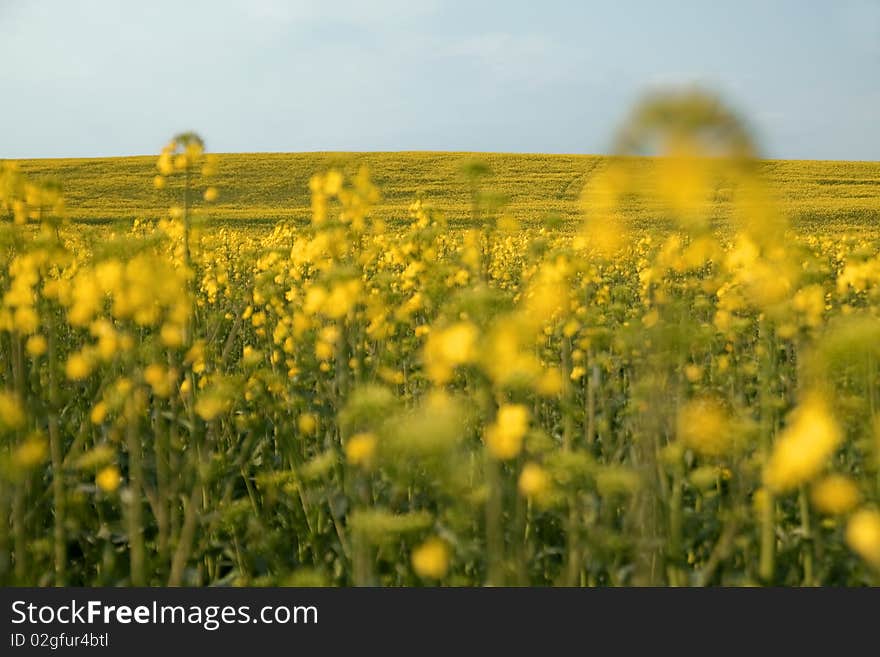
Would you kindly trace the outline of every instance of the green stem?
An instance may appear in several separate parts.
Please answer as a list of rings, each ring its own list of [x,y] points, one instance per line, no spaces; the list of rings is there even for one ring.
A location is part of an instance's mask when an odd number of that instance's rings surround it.
[[[135,408],[130,401],[126,414],[126,442],[128,454],[129,470],[128,530],[130,561],[131,586],[145,586],[145,554],[142,493],[143,489],[143,472],[141,454],[141,445],[138,435]]]
[[[55,581],[55,586],[64,586],[66,582],[66,567],[67,563],[65,519],[65,498],[63,468],[63,456],[61,440],[59,433],[57,409],[58,405],[57,366],[57,342],[53,323],[50,319],[49,330],[49,401],[48,428],[52,469],[52,489],[54,513],[53,538],[53,546]]]
[[[492,586],[503,586],[505,582],[504,573],[504,547],[502,523],[502,481],[500,464],[487,453],[486,458],[486,470],[488,490],[488,495],[486,503],[486,529],[488,572],[487,585]]]
[[[814,548],[809,505],[805,486],[801,486],[799,493],[799,508],[801,519],[801,524],[802,536],[804,543],[802,554],[803,558],[803,586],[812,586],[815,584],[814,577]]]

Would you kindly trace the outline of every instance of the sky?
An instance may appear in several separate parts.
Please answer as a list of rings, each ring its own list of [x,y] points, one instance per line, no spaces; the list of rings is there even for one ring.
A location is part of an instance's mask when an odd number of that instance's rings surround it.
[[[609,153],[616,129],[639,98],[653,89],[699,85],[715,91],[747,119],[766,158],[880,160],[880,0],[676,0],[525,0],[149,0],[0,0],[0,158],[103,156],[156,153],[174,133],[195,129],[213,152],[413,150]]]

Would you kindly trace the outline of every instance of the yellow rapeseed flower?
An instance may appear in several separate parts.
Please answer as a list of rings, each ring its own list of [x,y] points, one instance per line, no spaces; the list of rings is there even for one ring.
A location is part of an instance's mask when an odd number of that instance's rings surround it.
[[[565,383],[561,374],[558,369],[548,369],[540,376],[536,383],[536,391],[543,396],[548,397],[554,397],[560,394],[564,387]]]
[[[324,341],[320,340],[315,343],[315,357],[322,361],[328,361],[333,358],[335,352],[334,345]]]
[[[685,376],[689,382],[694,383],[698,382],[702,377],[703,371],[701,367],[697,365],[693,364],[688,364],[684,369]]]
[[[546,470],[536,463],[527,463],[522,470],[518,482],[518,490],[523,496],[531,498],[538,498],[544,495],[548,492],[550,485],[550,478]]]
[[[732,445],[732,434],[726,412],[718,401],[708,397],[691,400],[684,404],[679,410],[677,418],[677,433],[679,440],[687,447],[704,456],[715,457],[721,456],[728,452]]]
[[[41,335],[37,334],[29,337],[26,343],[26,350],[29,355],[36,358],[45,354],[48,348],[48,344],[46,338]]]
[[[117,466],[111,465],[100,470],[96,476],[95,480],[98,487],[103,491],[107,493],[111,493],[117,490],[121,483],[121,474]]]
[[[449,568],[450,556],[450,550],[446,542],[439,538],[434,537],[427,540],[413,550],[411,557],[413,569],[420,578],[438,580],[446,576]]]
[[[824,398],[816,393],[811,393],[791,416],[789,424],[777,439],[775,446],[764,471],[764,482],[768,487],[777,492],[788,491],[814,478],[821,470],[842,441],[842,434],[830,411]]]
[[[184,342],[184,328],[173,323],[165,322],[160,329],[160,338],[164,346],[175,348],[182,346]]]
[[[314,434],[317,428],[317,419],[313,413],[304,413],[299,415],[297,421],[297,425],[300,432],[305,435],[310,435]]]
[[[861,509],[852,515],[847,525],[846,532],[846,540],[849,547],[875,568],[880,569],[880,512],[874,509]]]
[[[478,335],[477,328],[469,322],[459,322],[441,330],[437,330],[429,333],[424,352],[425,365],[429,376],[435,383],[442,384],[447,383],[452,377],[453,372],[456,367],[471,362],[475,356],[475,346]]]
[[[26,419],[24,411],[17,396],[10,392],[0,391],[0,429],[15,430],[24,426]]]
[[[26,439],[13,453],[13,462],[16,467],[27,470],[39,465],[45,460],[48,453],[48,447],[47,442],[40,434],[35,434]]]
[[[813,503],[819,511],[832,515],[841,515],[849,512],[859,503],[860,496],[858,487],[852,479],[846,476],[838,474],[833,474],[826,477],[814,485],[811,496]]]
[[[151,387],[155,395],[162,398],[168,397],[172,389],[172,381],[167,370],[164,366],[157,364],[151,364],[144,369],[144,379]]]
[[[215,419],[222,414],[228,411],[232,407],[232,402],[226,396],[215,391],[213,391],[200,395],[195,404],[194,408],[197,415],[207,422]]]
[[[104,401],[100,401],[95,404],[90,413],[90,419],[93,424],[97,425],[101,424],[105,420],[108,413],[108,406]]]
[[[75,381],[84,379],[91,374],[93,367],[91,360],[81,353],[73,353],[68,359],[65,366],[65,373],[68,378]]]
[[[521,452],[523,439],[528,429],[529,417],[527,408],[520,404],[505,404],[499,408],[495,422],[486,428],[485,441],[491,455],[500,460],[507,460],[515,457]]]
[[[349,464],[366,468],[371,465],[376,451],[377,439],[375,435],[371,433],[358,433],[349,438],[345,445],[345,450],[346,458]]]
[[[174,170],[171,152],[167,150],[163,150],[157,161],[157,168],[162,176],[170,175]]]

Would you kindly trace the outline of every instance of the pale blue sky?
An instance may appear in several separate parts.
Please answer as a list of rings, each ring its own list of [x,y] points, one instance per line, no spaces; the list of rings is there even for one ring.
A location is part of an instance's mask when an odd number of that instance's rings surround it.
[[[155,153],[175,131],[198,130],[212,151],[445,150],[607,153],[615,127],[642,92],[659,86],[701,83],[718,91],[749,118],[767,156],[785,158],[880,159],[880,0],[775,1],[733,0],[675,1],[439,0],[214,0],[206,3],[181,0],[0,0],[0,157],[121,155]]]

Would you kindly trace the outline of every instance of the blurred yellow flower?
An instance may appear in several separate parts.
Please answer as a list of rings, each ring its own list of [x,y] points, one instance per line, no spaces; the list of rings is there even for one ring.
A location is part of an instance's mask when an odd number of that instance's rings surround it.
[[[375,435],[371,433],[358,433],[349,438],[345,445],[345,451],[347,462],[352,465],[368,468],[372,463],[376,451],[377,439]]]
[[[717,457],[726,454],[731,448],[733,441],[733,436],[727,414],[721,404],[715,399],[708,397],[703,397],[686,402],[679,410],[676,424],[678,437],[685,446],[704,456]]]
[[[44,336],[37,334],[29,337],[26,343],[26,347],[27,353],[33,357],[39,357],[46,353],[48,346],[47,340]]]
[[[550,485],[550,478],[546,470],[536,463],[527,463],[522,470],[518,482],[518,489],[521,494],[528,498],[540,497],[548,492]]]
[[[162,398],[168,397],[172,390],[173,381],[169,375],[168,370],[163,366],[154,363],[146,367],[144,371],[144,379],[151,387],[155,395]]]
[[[821,512],[832,515],[839,515],[847,513],[853,509],[860,501],[860,495],[858,487],[852,479],[846,476],[838,474],[832,474],[813,485],[811,498],[814,505]]]
[[[529,415],[527,408],[523,405],[517,404],[505,404],[499,408],[495,421],[485,430],[485,441],[491,455],[500,460],[507,460],[515,457],[521,452],[523,439],[528,429]]]
[[[48,448],[47,441],[38,433],[27,438],[15,451],[13,455],[13,461],[16,466],[23,469],[30,469],[42,463],[46,458],[48,454]]]
[[[100,401],[95,404],[90,413],[90,420],[93,424],[97,425],[101,424],[105,420],[108,413],[108,409],[107,405],[104,401]]]
[[[111,465],[100,470],[96,476],[95,482],[99,488],[106,493],[111,493],[116,491],[119,487],[121,483],[121,474],[117,466]]]
[[[297,425],[300,432],[306,436],[314,434],[317,428],[317,419],[314,414],[308,413],[301,413],[297,420]]]
[[[318,341],[315,345],[315,355],[319,360],[328,361],[332,359],[335,352],[333,344],[323,341]]]
[[[68,378],[75,381],[84,379],[91,374],[93,367],[92,363],[86,356],[81,353],[73,353],[68,359],[65,366],[65,373]]]
[[[841,442],[842,434],[829,409],[824,397],[815,392],[808,395],[800,406],[792,414],[788,425],[777,438],[774,448],[764,471],[764,484],[778,493],[788,491],[813,478],[819,473]]]
[[[772,499],[770,492],[765,488],[762,487],[755,491],[752,497],[752,505],[755,512],[759,516],[767,511]]]
[[[26,419],[24,411],[17,396],[10,392],[0,391],[0,429],[11,430],[15,430],[24,426]]]
[[[224,395],[217,392],[213,391],[200,395],[195,404],[195,413],[205,421],[210,421],[215,419],[230,409],[233,402]]]
[[[684,369],[685,376],[689,382],[694,383],[698,382],[701,379],[703,372],[702,368],[700,366],[693,364],[688,364]]]
[[[174,168],[171,153],[167,150],[163,150],[157,161],[157,168],[162,176],[167,176],[173,173]]]
[[[434,537],[427,540],[413,550],[411,557],[413,569],[420,578],[439,580],[445,577],[449,569],[450,555],[450,550],[446,542],[439,538]]]
[[[564,388],[565,383],[561,373],[558,369],[552,368],[545,371],[537,380],[535,388],[538,393],[545,397],[554,397],[560,394]]]
[[[184,329],[176,324],[165,322],[160,329],[160,338],[163,344],[168,347],[175,348],[182,346],[184,342]]]
[[[874,567],[880,569],[880,512],[874,509],[861,509],[853,514],[849,519],[846,530],[846,540],[851,549]]]
[[[424,352],[425,365],[429,376],[435,383],[443,384],[451,379],[455,367],[471,362],[475,355],[475,345],[478,334],[476,327],[468,322],[459,322],[441,330],[437,330],[429,333]]]

